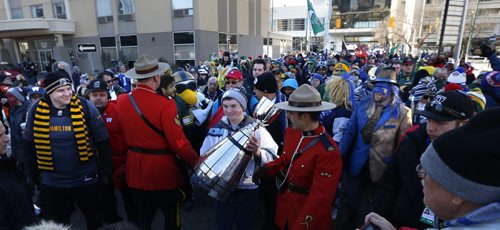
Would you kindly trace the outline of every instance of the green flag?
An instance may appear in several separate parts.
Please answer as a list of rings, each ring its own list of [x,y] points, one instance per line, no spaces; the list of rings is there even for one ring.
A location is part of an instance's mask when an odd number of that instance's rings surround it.
[[[398,43],[397,42],[396,46],[390,49],[389,56],[395,55],[394,54],[395,52],[398,48],[400,44]]]
[[[311,4],[310,0],[306,0],[308,1],[308,14],[311,25],[314,35],[315,35],[323,31],[324,31],[324,27],[322,23],[320,21],[316,14],[312,4]]]

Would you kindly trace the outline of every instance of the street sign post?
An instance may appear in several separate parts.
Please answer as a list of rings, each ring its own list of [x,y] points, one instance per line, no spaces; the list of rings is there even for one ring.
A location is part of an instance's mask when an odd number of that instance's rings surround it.
[[[77,44],[77,48],[79,52],[83,53],[87,53],[87,58],[89,62],[91,69],[92,73],[94,73],[94,69],[92,57],[91,53],[93,53],[97,52],[97,49],[96,44],[92,43],[80,43],[82,44]]]
[[[77,47],[78,51],[81,52],[96,52],[97,50],[96,44],[88,43],[81,43],[83,44],[78,44]]]

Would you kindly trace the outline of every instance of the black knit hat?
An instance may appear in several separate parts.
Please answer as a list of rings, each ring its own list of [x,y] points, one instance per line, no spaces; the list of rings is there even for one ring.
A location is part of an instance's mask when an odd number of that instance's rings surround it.
[[[90,92],[102,90],[103,91],[108,91],[107,85],[105,81],[101,79],[94,79],[88,84],[87,89]]]
[[[450,131],[443,134],[434,141],[427,149],[421,157],[421,163],[422,167],[432,179],[449,191],[468,201],[480,204],[485,204],[500,201],[500,151],[498,151],[498,137],[500,137],[500,108],[493,108],[482,112],[473,117],[466,125]]]
[[[475,111],[475,106],[473,101],[466,95],[456,90],[450,91],[442,92],[436,95],[432,100],[425,108],[425,110],[417,110],[415,113],[426,117],[439,122],[456,120],[460,119],[463,120],[468,119],[472,117]]]
[[[72,84],[71,79],[68,74],[64,74],[59,71],[54,71],[56,72],[51,72],[46,75],[44,81],[43,80],[43,85],[46,91],[46,95],[48,95],[52,93],[55,89],[63,86],[70,85]]]
[[[273,93],[277,91],[277,84],[276,79],[273,73],[271,72],[265,72],[255,78],[254,83],[255,88],[264,92],[265,93]]]

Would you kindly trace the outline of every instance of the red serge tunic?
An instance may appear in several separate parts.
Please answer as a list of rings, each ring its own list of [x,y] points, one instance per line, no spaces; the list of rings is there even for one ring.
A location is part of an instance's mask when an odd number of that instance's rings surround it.
[[[113,170],[114,174],[122,165],[125,165],[126,160],[127,146],[125,142],[122,129],[119,121],[117,116],[116,107],[116,101],[110,101],[105,111],[101,115],[104,122],[108,131],[113,152],[112,154]],[[120,188],[126,187],[124,183],[120,183],[120,181],[114,180],[115,187]]]
[[[170,150],[176,154],[150,154],[137,152],[128,149],[126,163],[126,178],[129,187],[144,190],[167,190],[179,188],[184,184],[180,170],[176,164],[176,155],[192,167],[198,158],[196,153],[185,136],[178,119],[175,101],[154,93],[156,92],[145,84],[138,84],[137,88],[132,93],[134,98],[143,114],[154,126],[163,131],[165,137],[161,136],[149,127],[139,116],[135,110],[127,94],[123,94],[118,97],[117,102],[116,109],[125,139],[126,145],[151,150]]]
[[[282,192],[278,193],[277,199],[275,220],[279,228],[283,230],[287,224],[289,230],[306,229],[332,229],[332,223],[331,210],[342,168],[342,162],[339,150],[331,137],[327,136],[308,149],[292,163],[288,174],[287,181],[283,186]],[[306,146],[318,135],[325,132],[324,127],[320,125],[319,127],[312,131],[304,132],[288,128],[285,133],[284,150],[283,154],[276,160],[265,165],[268,175],[275,175],[285,168],[289,163],[295,151],[299,151]],[[308,193],[293,192],[288,189],[289,182],[296,186],[309,189]]]

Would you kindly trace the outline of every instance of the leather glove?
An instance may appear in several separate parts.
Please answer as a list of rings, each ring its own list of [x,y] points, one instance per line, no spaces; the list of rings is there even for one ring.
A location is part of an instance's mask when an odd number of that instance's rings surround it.
[[[483,57],[489,57],[494,53],[492,49],[487,45],[482,45],[480,46],[481,52],[480,56]]]
[[[266,177],[268,169],[264,166],[259,166],[254,169],[254,172],[252,176],[252,180],[255,184],[259,184],[260,183],[260,179]]]

